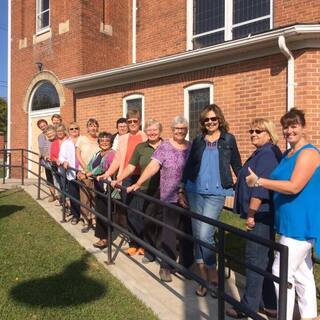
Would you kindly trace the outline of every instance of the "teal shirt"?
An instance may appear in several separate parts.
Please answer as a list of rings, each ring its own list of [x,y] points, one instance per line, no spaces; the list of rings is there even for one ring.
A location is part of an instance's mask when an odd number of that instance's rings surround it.
[[[299,240],[314,240],[318,256],[320,253],[320,245],[319,241],[320,235],[320,201],[319,197],[320,187],[320,168],[319,165],[306,185],[298,194],[290,195],[275,192],[273,197],[275,209],[275,225],[276,229],[279,234]],[[308,143],[292,155],[293,156],[288,157],[287,152],[283,157],[280,163],[272,173],[271,178],[275,180],[289,180],[291,177],[295,167],[298,156],[304,149],[311,148],[319,151],[316,147]]]

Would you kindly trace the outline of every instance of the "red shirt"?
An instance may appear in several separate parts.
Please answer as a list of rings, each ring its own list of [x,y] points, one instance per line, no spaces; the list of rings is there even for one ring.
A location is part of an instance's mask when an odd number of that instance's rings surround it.
[[[134,134],[136,135],[130,135],[128,139],[127,149],[126,154],[124,168],[126,168],[128,164],[137,145],[143,141],[142,138],[143,137],[139,134]],[[140,172],[139,168],[136,167],[135,171],[131,174],[134,175],[136,175],[140,173],[139,170]]]
[[[52,141],[50,148],[50,157],[51,161],[55,161],[57,162],[59,158],[60,146],[60,140],[58,139],[54,139],[56,140]]]

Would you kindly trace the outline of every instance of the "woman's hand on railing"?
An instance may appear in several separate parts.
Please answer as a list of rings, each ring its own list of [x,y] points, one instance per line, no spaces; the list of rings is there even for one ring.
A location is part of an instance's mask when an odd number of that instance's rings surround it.
[[[127,188],[127,193],[129,193],[133,191],[138,191],[136,190],[140,189],[141,185],[137,183],[136,183],[128,187]]]
[[[246,230],[249,231],[253,230],[255,227],[255,222],[254,217],[247,217],[246,224]]]
[[[184,190],[179,190],[178,193],[178,201],[179,205],[183,208],[189,208],[189,206],[186,195]]]
[[[69,166],[69,165],[68,161],[64,161],[63,164],[64,169],[66,169],[67,170]]]
[[[117,185],[121,185],[121,181],[116,180],[112,180],[111,182],[111,186],[114,188],[116,188]]]
[[[98,181],[104,180],[108,180],[109,176],[108,175],[107,176],[105,172],[104,174],[97,176],[96,179]]]

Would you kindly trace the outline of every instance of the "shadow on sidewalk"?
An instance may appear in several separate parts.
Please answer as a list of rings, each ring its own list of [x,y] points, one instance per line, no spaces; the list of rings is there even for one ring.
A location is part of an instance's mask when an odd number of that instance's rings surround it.
[[[62,307],[78,305],[94,301],[105,296],[108,289],[106,286],[86,276],[85,272],[88,268],[87,260],[90,255],[88,253],[83,255],[82,259],[71,264],[66,267],[63,272],[55,275],[44,278],[29,280],[21,283],[11,289],[10,296],[15,300],[21,303],[34,306],[49,307]]]

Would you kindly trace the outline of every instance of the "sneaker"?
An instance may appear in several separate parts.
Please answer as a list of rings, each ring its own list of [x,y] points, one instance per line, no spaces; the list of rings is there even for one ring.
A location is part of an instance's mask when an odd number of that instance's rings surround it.
[[[92,225],[88,225],[83,228],[81,230],[82,233],[87,233],[91,230],[89,229],[93,229],[93,226]]]
[[[79,218],[73,217],[71,220],[71,224],[73,225],[77,225],[79,222]]]
[[[230,316],[229,317],[237,319],[246,318],[246,315],[244,313],[233,308],[228,308],[230,309],[226,309],[226,315]]]
[[[138,252],[138,248],[134,247],[129,247],[127,250],[127,254],[131,256],[136,255]]]
[[[140,255],[144,255],[145,251],[144,248],[139,248],[138,251],[139,256]]]
[[[154,259],[152,259],[146,256],[145,255],[142,259],[142,263],[144,264],[148,264],[149,263],[154,262]]]
[[[172,280],[171,273],[169,269],[161,268],[160,269],[159,273],[161,281],[166,282],[171,282]]]
[[[93,247],[97,248],[101,250],[102,250],[108,246],[108,242],[107,239],[100,239],[99,241],[93,244]]]

